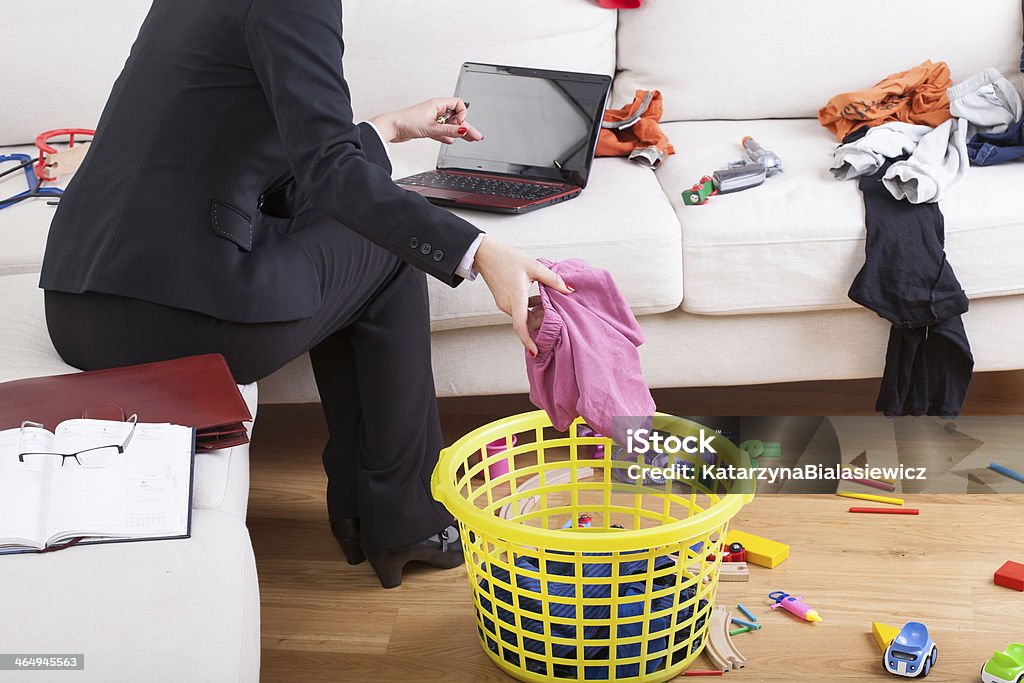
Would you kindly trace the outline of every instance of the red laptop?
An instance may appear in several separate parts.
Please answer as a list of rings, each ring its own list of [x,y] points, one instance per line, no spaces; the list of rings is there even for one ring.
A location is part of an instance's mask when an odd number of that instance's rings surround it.
[[[486,137],[480,142],[457,141],[441,148],[436,169],[397,180],[397,185],[420,194],[434,204],[507,213],[522,213],[570,199],[578,195],[586,185],[591,168],[611,81],[610,76],[473,63],[464,63],[455,95],[472,103],[471,121]]]

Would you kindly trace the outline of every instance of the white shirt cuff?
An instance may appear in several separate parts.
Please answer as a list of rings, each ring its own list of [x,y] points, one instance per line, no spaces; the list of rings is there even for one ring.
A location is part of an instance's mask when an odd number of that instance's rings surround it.
[[[365,123],[371,127],[381,140],[384,149],[390,165],[393,166],[392,160],[390,156],[389,143],[384,138],[380,131],[375,124],[370,121],[365,121]]]
[[[472,281],[476,279],[478,273],[473,270],[474,263],[476,254],[483,239],[486,234],[481,232],[471,244],[460,262],[455,272],[461,278]]]

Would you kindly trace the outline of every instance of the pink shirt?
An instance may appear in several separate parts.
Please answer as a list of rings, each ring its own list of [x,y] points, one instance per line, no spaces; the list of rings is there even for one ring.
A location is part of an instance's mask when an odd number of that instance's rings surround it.
[[[657,409],[644,377],[637,348],[645,341],[643,332],[608,271],[592,267],[583,260],[571,259],[555,263],[539,259],[542,264],[550,268],[576,289],[573,294],[565,295],[541,285],[540,292],[544,315],[540,328],[532,334],[539,351],[536,358],[526,357],[531,402],[546,411],[556,430],[566,431],[574,419],[580,416],[599,433],[611,437],[618,443],[625,443],[625,428],[637,425],[637,420],[612,421],[617,417],[649,418]]]

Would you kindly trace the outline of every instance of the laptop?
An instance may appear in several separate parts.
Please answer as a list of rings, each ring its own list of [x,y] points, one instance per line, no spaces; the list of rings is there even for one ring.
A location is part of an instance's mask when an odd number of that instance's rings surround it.
[[[610,76],[474,63],[465,63],[462,67],[455,95],[471,103],[470,120],[486,139],[476,142],[459,141],[442,146],[435,169],[394,181],[400,186],[423,196],[434,204],[506,213],[522,213],[577,197],[588,182],[611,80]]]

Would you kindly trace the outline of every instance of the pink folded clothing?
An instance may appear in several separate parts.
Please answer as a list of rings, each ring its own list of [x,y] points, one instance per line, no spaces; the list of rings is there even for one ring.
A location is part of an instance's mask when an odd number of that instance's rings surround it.
[[[546,411],[556,430],[566,431],[574,419],[580,416],[598,432],[610,437],[618,443],[625,443],[626,430],[646,424],[655,411],[655,404],[643,374],[637,349],[645,341],[644,334],[608,271],[592,267],[583,260],[571,259],[555,263],[540,259],[541,263],[550,268],[576,289],[568,296],[540,284],[540,294],[544,315],[540,328],[532,336],[538,348],[537,358],[525,357],[530,385],[530,399],[538,407]]]

